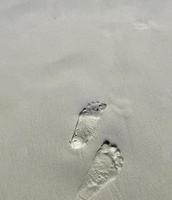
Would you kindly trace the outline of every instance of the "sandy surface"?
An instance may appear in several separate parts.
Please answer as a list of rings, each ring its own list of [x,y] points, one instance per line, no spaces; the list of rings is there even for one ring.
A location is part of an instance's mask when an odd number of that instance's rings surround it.
[[[94,157],[96,151],[100,146],[105,138],[118,145],[122,152],[125,160],[124,166],[117,180],[111,183],[98,194],[95,200],[172,200],[172,194],[172,68],[172,2],[168,0],[153,0],[149,1],[141,0],[121,0],[89,0],[85,1],[71,0],[11,0],[7,1],[1,0],[0,7],[0,199],[5,200],[75,200],[78,189]],[[80,151],[75,151],[70,148],[69,141],[73,132],[79,112],[91,100],[99,100],[107,103],[108,107],[99,124],[97,139],[91,141],[87,147]]]

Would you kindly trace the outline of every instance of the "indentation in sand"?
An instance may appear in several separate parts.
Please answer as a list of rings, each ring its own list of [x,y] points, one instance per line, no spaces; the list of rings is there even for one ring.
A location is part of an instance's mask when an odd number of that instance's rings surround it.
[[[75,128],[74,133],[70,142],[71,147],[74,149],[79,149],[85,146],[87,143],[91,138],[95,137],[95,134],[97,123],[100,118],[102,113],[105,109],[108,106],[104,103],[100,103],[99,101],[94,102],[88,103],[88,105],[84,108],[82,110],[79,114],[77,123]]]
[[[157,29],[158,27],[156,23],[154,21],[150,20],[136,20],[133,24],[133,25],[136,30],[140,30],[143,31],[141,30],[153,29]]]
[[[107,141],[105,141],[97,152],[91,166],[80,187],[78,193],[77,198],[80,199],[88,200],[92,197],[98,192],[99,192],[101,188],[105,186],[106,184],[115,179],[121,170],[123,166],[123,158],[120,151],[116,145],[109,144],[111,143]]]

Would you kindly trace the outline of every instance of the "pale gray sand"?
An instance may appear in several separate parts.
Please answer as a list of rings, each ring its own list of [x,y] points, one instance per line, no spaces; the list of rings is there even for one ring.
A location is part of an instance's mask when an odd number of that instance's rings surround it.
[[[172,144],[172,52],[172,0],[130,0],[105,0],[88,0],[84,1],[70,0],[1,0],[0,7],[0,200],[75,200],[77,190],[90,166],[96,151],[101,145],[105,133],[109,140],[116,143],[121,150],[125,159],[125,164],[118,178],[99,192],[95,200],[110,200],[114,199],[125,200],[172,200],[172,194]],[[75,126],[80,109],[86,105],[89,101],[97,99],[108,104],[107,110],[104,114],[98,128],[99,140],[91,140],[89,147],[78,152],[70,149],[69,140]],[[117,112],[112,113],[113,99],[125,99],[131,103],[133,111],[129,116],[130,110],[120,109],[120,105],[113,109]],[[128,116],[123,119],[123,114]]]

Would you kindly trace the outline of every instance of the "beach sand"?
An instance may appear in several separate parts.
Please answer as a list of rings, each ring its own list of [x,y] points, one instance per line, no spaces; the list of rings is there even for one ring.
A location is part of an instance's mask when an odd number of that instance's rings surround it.
[[[172,4],[170,0],[133,1],[121,0],[90,0],[84,1],[68,0],[12,0],[8,1],[2,0],[0,7],[0,199],[5,200],[75,200],[80,186],[95,156],[97,150],[105,139],[117,144],[124,158],[124,165],[116,180],[111,182],[94,197],[95,200],[172,200],[172,59]],[[87,146],[80,150],[71,149],[69,142],[71,138],[78,118],[78,114],[87,103],[98,100],[107,104],[107,109],[101,118],[96,131],[97,135]]]

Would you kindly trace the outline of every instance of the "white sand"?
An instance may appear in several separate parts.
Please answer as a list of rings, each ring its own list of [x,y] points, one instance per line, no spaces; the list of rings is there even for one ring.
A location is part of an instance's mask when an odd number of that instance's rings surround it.
[[[125,163],[120,175],[117,180],[101,191],[95,199],[100,200],[172,200],[172,194],[172,19],[172,0],[152,0],[148,1],[142,0],[88,0],[84,1],[74,0],[7,0],[1,0],[0,5],[0,200],[75,200],[77,190],[93,159],[96,151],[100,146],[105,138],[117,144],[123,153]],[[79,111],[89,102],[96,100],[102,101],[108,104],[108,110],[104,114],[98,130],[99,135],[97,140],[92,140],[88,146],[80,151],[75,151],[70,148],[69,142],[75,126]]]

